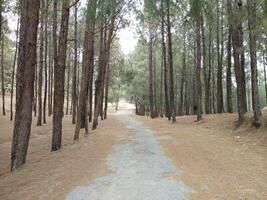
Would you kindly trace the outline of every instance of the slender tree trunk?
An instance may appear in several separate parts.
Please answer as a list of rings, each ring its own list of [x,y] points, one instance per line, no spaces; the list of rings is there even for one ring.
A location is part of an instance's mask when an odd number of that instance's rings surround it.
[[[3,16],[2,18],[3,7],[3,3],[1,0],[0,5],[0,31],[1,47],[1,85],[2,101],[2,111],[4,116],[6,115],[5,106],[5,88],[4,81],[5,83],[4,78],[4,64],[3,59],[4,55],[3,57],[4,40],[4,36],[2,26]]]
[[[109,62],[107,68],[106,78],[105,83],[106,81],[105,86],[105,100],[104,115],[104,119],[107,119],[108,101],[109,89],[109,81],[110,71],[110,67]]]
[[[228,37],[227,52],[227,59],[228,63],[227,70],[227,112],[231,113],[233,112],[232,97],[232,64],[232,60],[231,62],[232,56],[232,41],[231,43],[232,37],[232,27],[233,26],[229,25]]]
[[[74,43],[74,65],[72,75],[72,124],[75,124],[76,117],[77,105],[77,72],[77,68],[78,52],[77,39],[78,41],[77,35],[78,17],[78,7],[76,3],[75,8],[75,12],[74,17],[75,15],[74,33],[74,38],[75,36]]]
[[[85,128],[85,133],[87,134],[89,133],[88,126],[88,122],[87,118],[88,114],[87,109],[88,111],[88,85],[91,68],[93,67],[94,57],[94,33],[95,21],[96,5],[96,1],[94,0],[90,0],[92,1],[88,2],[87,9],[86,30],[84,38],[84,50],[83,55],[82,70],[81,85],[79,103],[77,115],[77,121],[75,131],[74,140],[77,140],[79,137],[79,133],[81,128]]]
[[[66,53],[67,45],[68,29],[69,21],[69,1],[63,1],[62,4],[61,25],[59,38],[58,53],[54,70],[54,98],[53,121],[53,129],[52,142],[52,146],[51,151],[55,151],[61,148],[62,134],[62,122],[63,114],[64,98],[64,94],[65,72]]]
[[[69,113],[69,102],[70,86],[70,74],[71,58],[71,50],[69,53],[67,68],[67,92],[66,97],[67,95],[66,102],[67,100],[66,105],[67,103],[66,108],[66,115],[70,114]]]
[[[109,61],[109,55],[111,43],[114,37],[115,20],[117,15],[116,12],[115,8],[114,8],[110,22],[108,34],[107,33],[106,34],[107,30],[104,31],[104,37],[103,41],[104,41],[102,50],[100,51],[99,66],[99,71],[95,86],[96,86],[95,99],[95,108],[93,124],[93,130],[97,128],[98,124],[98,117],[100,113],[101,105],[103,97],[102,95],[104,90],[104,83],[107,65]]]
[[[263,53],[263,60],[264,74],[264,81],[265,89],[265,93],[266,105],[267,103],[267,85],[266,70],[266,63],[267,61]]]
[[[218,64],[217,81],[217,111],[218,113],[222,113],[224,111],[223,100],[223,94],[222,77],[222,62],[221,58],[222,54],[220,52],[220,48],[223,48],[222,46],[220,47],[220,26],[223,26],[223,24],[220,24],[220,8],[221,9],[219,5],[219,0],[217,0],[217,56]],[[222,41],[224,39],[222,38],[221,38]],[[223,16],[223,15],[221,16],[222,18]]]
[[[34,89],[34,77],[36,57],[37,32],[39,17],[39,13],[40,1],[25,0],[20,2],[21,17],[20,20],[20,40],[18,54],[18,59],[16,87],[16,109],[14,125],[11,155],[11,171],[12,171],[24,164],[26,161],[26,157],[31,129],[32,117],[32,108]]]
[[[4,72],[4,36],[3,31],[0,37],[1,37],[1,83],[2,89],[1,87],[2,91],[2,111],[4,116],[6,115],[5,106],[5,87]]]
[[[256,16],[257,1],[255,0],[248,0],[247,3],[248,14],[248,18],[249,36],[250,40],[249,44],[250,48],[251,71],[251,75],[252,95],[252,106],[254,114],[254,126],[259,127],[260,125],[260,121],[259,121],[262,114],[261,113],[259,96],[258,85],[257,63],[257,43],[256,26],[255,21],[256,23],[257,14]]]
[[[53,80],[52,75],[52,70],[53,62],[52,45],[52,39],[50,35],[49,37],[49,49],[48,54],[49,56],[48,72],[48,116],[51,116],[52,114],[52,78]]]
[[[229,11],[232,21],[231,19],[232,27],[232,40],[233,50],[234,64],[235,74],[237,86],[237,98],[238,118],[238,122],[237,126],[241,126],[240,125],[243,121],[246,110],[244,103],[242,81],[242,77],[241,79],[242,73],[240,58],[241,52],[240,47],[241,49],[240,40],[240,30],[239,26],[241,18],[240,5],[239,0],[235,0],[233,9],[233,13],[231,8]],[[228,3],[231,4],[233,3]]]
[[[210,113],[209,106],[209,83],[207,66],[206,53],[206,42],[205,35],[204,18],[202,13],[201,18],[201,26],[202,40],[202,44],[203,60],[203,75],[204,79],[205,93],[205,113],[208,114]]]
[[[179,115],[181,115],[181,117],[184,113],[184,84],[186,80],[185,73],[186,75],[186,27],[184,27],[183,38],[183,45],[182,62],[182,74],[181,79],[180,96],[180,100],[179,111]]]
[[[210,103],[212,98],[210,89],[211,87],[211,79],[212,63],[212,58],[213,60],[211,51],[212,45],[212,28],[210,23],[209,28],[209,45],[208,49],[209,48],[208,52],[209,56],[208,54],[209,59],[208,64],[207,81],[206,90],[206,95],[208,95],[208,109],[209,113],[212,113],[212,111]]]
[[[149,45],[149,57],[148,55],[149,61],[148,65],[149,69],[149,98],[150,112],[150,116],[152,119],[155,118],[154,102],[154,98],[153,83],[153,74],[154,76],[153,69],[153,38],[152,34],[151,25],[149,25]]]
[[[169,63],[170,81],[169,85],[170,93],[170,107],[172,119],[173,124],[176,120],[176,109],[174,95],[174,82],[173,77],[174,79],[173,71],[173,67],[172,42],[171,26],[170,17],[170,0],[167,0],[167,26],[168,44],[168,49]]]
[[[201,26],[201,20],[198,16],[196,19],[196,43],[197,47],[196,48],[197,52],[196,59],[196,71],[195,69],[196,75],[196,95],[197,115],[197,121],[199,121],[202,119],[201,110],[201,75],[200,76],[201,70],[201,36],[200,32]]]
[[[54,74],[57,62],[58,52],[58,40],[57,36],[58,26],[58,0],[53,0],[53,64],[51,72],[52,73],[51,78],[51,92],[54,93],[54,89],[53,91],[54,85]],[[52,115],[54,106],[54,103],[53,104],[52,102],[54,102],[53,98],[54,98],[54,95],[51,95],[51,103],[51,107],[49,111],[50,115]]]
[[[162,55],[163,64],[164,72],[164,84],[165,102],[165,115],[170,121],[170,115],[169,98],[168,81],[168,71],[167,66],[166,51],[165,34],[165,26],[164,7],[164,0],[161,0],[161,6],[162,14],[161,12],[162,17],[161,22],[161,31]]]
[[[39,38],[40,42],[39,57],[39,63],[38,80],[38,94],[37,98],[38,106],[37,125],[37,126],[41,126],[42,124],[42,90],[43,74],[44,56],[43,52],[44,52],[44,14],[45,9],[44,0],[41,0],[41,7],[40,24]]]
[[[19,30],[20,22],[20,18],[18,17],[16,32],[16,37],[15,44],[16,42],[15,51],[14,58],[12,67],[12,71],[11,88],[11,97],[10,110],[11,114],[10,117],[10,121],[14,120],[13,119],[13,102],[14,90],[14,86],[15,72],[17,60],[18,44]]]
[[[46,124],[46,108],[47,102],[48,84],[48,74],[47,70],[48,62],[47,58],[48,56],[48,13],[49,5],[47,1],[45,4],[45,14],[44,12],[45,21],[44,26],[45,24],[45,44],[44,61],[44,71],[45,75],[44,90],[43,110],[43,123]]]

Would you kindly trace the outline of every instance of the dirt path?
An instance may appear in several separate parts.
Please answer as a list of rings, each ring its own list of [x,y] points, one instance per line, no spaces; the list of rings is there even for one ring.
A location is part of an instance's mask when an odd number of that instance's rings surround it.
[[[165,155],[163,150],[160,146],[151,129],[135,119],[130,114],[120,112],[117,117],[134,131],[128,143],[117,145],[114,151],[110,153],[107,162],[113,172],[107,176],[101,177],[92,182],[88,185],[76,187],[67,197],[67,200],[126,200],[176,200],[185,199],[185,194],[193,190],[180,181],[172,178],[174,174],[182,172],[181,170],[172,164],[171,160]]]

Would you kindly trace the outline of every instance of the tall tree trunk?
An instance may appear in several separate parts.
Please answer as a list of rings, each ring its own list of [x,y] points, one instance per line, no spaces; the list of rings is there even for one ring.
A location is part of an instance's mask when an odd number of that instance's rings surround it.
[[[4,36],[3,31],[0,37],[1,37],[1,81],[2,97],[2,111],[4,116],[6,115],[5,106],[5,87],[4,72]]]
[[[227,59],[228,63],[227,70],[227,112],[231,113],[233,112],[232,97],[232,68],[232,60],[231,62],[232,56],[232,41],[231,43],[232,37],[231,35],[232,31],[232,27],[230,23],[229,27],[228,36],[227,53]],[[230,18],[229,20],[231,20]]]
[[[221,47],[222,50],[223,46],[220,47],[220,43],[221,45],[220,38],[220,26],[223,26],[223,24],[220,24],[220,8],[221,9],[219,5],[219,0],[217,0],[217,56],[218,64],[217,81],[217,111],[218,113],[222,113],[224,111],[223,106],[224,108],[223,99],[223,94],[222,77],[222,62],[221,58],[222,54],[220,53],[220,49]],[[222,38],[221,38],[222,41],[224,39]],[[222,15],[221,17],[223,17],[223,13]]]
[[[51,151],[55,151],[61,148],[62,134],[62,122],[63,114],[64,98],[64,94],[65,72],[66,53],[67,45],[68,29],[69,19],[69,1],[64,1],[63,0],[62,5],[61,24],[59,38],[58,53],[54,70],[54,98],[53,121],[53,129],[52,142],[52,146]]]
[[[2,26],[3,16],[2,18],[3,8],[3,3],[1,0],[0,5],[0,31],[1,47],[1,85],[2,101],[2,109],[3,115],[6,115],[5,106],[5,94],[4,77],[4,64],[3,59],[4,55],[3,57],[4,40],[4,36]]]
[[[240,58],[241,53],[240,36],[240,30],[239,26],[241,18],[240,5],[240,0],[235,0],[233,10],[229,8],[229,16],[231,16],[232,30],[232,40],[233,50],[234,64],[235,74],[237,86],[237,98],[238,118],[238,122],[237,126],[241,126],[240,125],[243,121],[246,110],[243,99],[243,95],[242,78],[241,79],[242,74]],[[231,1],[229,4],[232,5]]]
[[[57,80],[55,79],[54,78],[54,74],[57,62],[58,52],[58,40],[57,36],[58,26],[58,0],[53,0],[53,65],[51,71],[52,75],[51,76],[51,92],[54,93],[54,89],[53,91],[54,85],[54,80]],[[51,107],[49,111],[50,114],[54,113],[53,112],[54,104],[52,103],[53,101],[54,95],[51,95]]]
[[[13,134],[12,146],[11,153],[11,171],[12,171],[24,164],[26,161],[26,157],[28,146],[32,120],[32,108],[34,89],[34,82],[36,55],[37,33],[38,24],[39,18],[39,14],[40,0],[31,1],[33,0],[21,0],[20,3],[21,16],[20,21],[20,39],[18,55],[18,59],[16,87],[16,109],[14,125]]]
[[[265,93],[266,105],[267,103],[267,83],[266,72],[266,68],[267,58],[266,60],[264,53],[263,55],[263,60],[264,74],[264,81],[265,89]]]
[[[18,17],[16,32],[16,36],[15,45],[16,43],[14,57],[12,68],[12,72],[11,85],[11,95],[10,112],[11,112],[10,117],[10,121],[14,120],[13,119],[13,102],[14,90],[14,86],[15,72],[17,60],[18,44],[19,30],[20,22],[20,18]]]
[[[166,52],[165,34],[165,25],[164,8],[164,0],[161,0],[161,6],[162,14],[161,12],[162,17],[161,22],[161,34],[162,52],[163,67],[164,71],[164,85],[165,103],[165,115],[170,121],[170,113],[169,98],[168,81],[168,71],[167,67]]]
[[[75,12],[74,17],[75,15],[74,33],[74,38],[75,36],[74,43],[74,65],[72,75],[72,124],[75,124],[76,117],[77,105],[77,73],[78,51],[77,53],[78,49],[77,40],[78,40],[77,35],[78,17],[78,7],[76,3],[75,8]]]
[[[251,70],[251,75],[252,95],[252,106],[254,114],[254,123],[253,123],[256,127],[260,126],[260,121],[259,121],[262,114],[261,113],[259,96],[258,85],[257,63],[257,42],[256,27],[256,23],[257,14],[256,16],[257,1],[255,0],[249,0],[247,1],[248,17],[248,21],[249,33],[250,43],[249,41],[250,46],[250,50]]]
[[[49,47],[48,55],[49,59],[48,68],[48,116],[51,116],[52,114],[52,92],[53,94],[52,90],[53,86],[52,88],[52,81],[53,77],[52,72],[53,64],[52,43],[52,35],[53,34],[49,35],[49,45],[48,49]]]
[[[204,79],[205,93],[205,113],[208,114],[210,113],[209,106],[209,86],[208,71],[206,55],[206,42],[205,35],[204,18],[202,13],[201,18],[201,27],[202,39],[202,43],[203,59],[203,75]]]
[[[174,79],[173,66],[173,60],[172,43],[171,25],[170,18],[170,0],[165,1],[167,2],[167,26],[168,44],[168,49],[169,65],[170,81],[169,85],[170,95],[170,111],[172,118],[172,119],[173,124],[176,120],[176,109],[174,95],[174,82],[173,77]]]
[[[197,45],[196,49],[197,53],[196,58],[196,71],[195,69],[196,77],[196,95],[197,117],[197,121],[199,121],[202,119],[201,110],[201,75],[200,76],[201,70],[201,36],[200,32],[201,26],[201,21],[200,17],[197,17],[196,20],[196,45]]]
[[[98,116],[99,116],[103,101],[101,100],[103,99],[104,83],[107,65],[109,61],[109,55],[111,43],[113,39],[114,34],[115,22],[117,14],[118,14],[115,7],[114,9],[110,20],[109,30],[107,35],[107,30],[104,31],[103,47],[101,51],[100,50],[99,65],[99,71],[95,86],[96,87],[95,96],[95,108],[93,124],[93,130],[97,128],[98,124]]]
[[[45,9],[44,0],[41,0],[41,8],[40,23],[39,38],[40,42],[39,57],[39,63],[38,80],[38,94],[37,98],[38,106],[37,123],[37,126],[41,126],[42,124],[42,90],[43,74],[44,56],[43,52],[44,52],[44,15]]]
[[[213,58],[212,53],[212,27],[210,23],[209,28],[209,40],[208,59],[209,60],[208,63],[207,81],[207,84],[205,90],[206,90],[205,92],[207,96],[208,94],[208,109],[209,113],[212,113],[212,109],[210,108],[212,108],[210,104],[212,98],[210,89],[211,87],[211,79],[212,63]]]
[[[70,114],[69,113],[69,102],[70,86],[70,75],[71,59],[71,51],[69,51],[68,61],[67,68],[67,91],[66,98],[67,96],[66,101],[66,105],[67,103],[66,108],[66,115]]]
[[[86,29],[84,39],[84,47],[83,56],[82,69],[81,86],[80,93],[78,110],[77,115],[77,121],[75,131],[74,140],[77,140],[79,137],[79,133],[81,128],[85,128],[85,133],[87,134],[89,133],[88,128],[88,122],[87,118],[88,114],[87,110],[88,108],[88,85],[91,68],[93,67],[94,61],[94,38],[95,20],[96,6],[96,2],[95,0],[91,0],[89,3],[88,1],[87,10]]]
[[[180,95],[180,104],[178,109],[179,111],[179,115],[183,115],[184,113],[184,84],[186,80],[185,73],[186,75],[186,27],[184,27],[183,38],[183,45],[182,62],[182,73],[181,78]]]
[[[154,98],[153,81],[153,74],[154,76],[153,69],[153,37],[151,28],[151,24],[149,24],[149,56],[148,55],[149,61],[148,65],[149,69],[149,98],[150,112],[150,116],[152,119],[155,118],[155,113],[154,106],[155,108],[154,102]]]
[[[45,27],[45,44],[44,61],[44,79],[44,92],[43,109],[43,123],[46,124],[46,108],[47,102],[48,84],[48,74],[47,70],[48,62],[47,58],[48,56],[48,13],[49,5],[47,1],[45,4],[45,15],[44,13],[45,21],[44,23]]]
[[[110,68],[110,64],[108,63],[106,76],[105,83],[105,100],[104,115],[104,119],[107,119],[108,101],[109,89],[109,84]]]

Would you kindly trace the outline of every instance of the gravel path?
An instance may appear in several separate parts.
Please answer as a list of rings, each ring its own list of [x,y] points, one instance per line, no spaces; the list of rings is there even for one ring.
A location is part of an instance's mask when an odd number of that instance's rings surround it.
[[[106,163],[112,168],[113,173],[107,176],[98,178],[94,181],[87,185],[77,187],[67,195],[67,200],[175,200],[186,199],[185,194],[193,191],[183,183],[170,177],[174,173],[182,171],[172,164],[170,159],[165,155],[163,150],[159,145],[153,133],[153,131],[136,120],[129,114],[125,113],[121,113],[117,115],[119,119],[128,124],[134,131],[133,135],[126,144],[117,145],[112,153],[111,152]]]

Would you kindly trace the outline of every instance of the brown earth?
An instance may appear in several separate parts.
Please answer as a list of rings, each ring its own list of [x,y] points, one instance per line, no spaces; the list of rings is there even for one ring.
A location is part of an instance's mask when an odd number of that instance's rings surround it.
[[[125,125],[120,122],[113,116],[109,116],[109,119],[100,122],[99,128],[88,136],[84,135],[83,130],[79,141],[74,143],[73,140],[74,127],[71,123],[71,117],[65,115],[63,127],[63,148],[57,152],[50,152],[51,138],[51,118],[48,119],[48,124],[41,127],[36,127],[36,118],[33,119],[33,124],[26,165],[14,173],[10,173],[10,155],[12,132],[12,124],[9,120],[9,114],[5,117],[1,116],[0,121],[0,200],[35,200],[39,199],[50,200],[54,200],[64,199],[66,195],[76,186],[83,185],[96,178],[108,174],[110,170],[106,163],[106,159],[115,144],[125,142],[125,137],[120,137],[122,133],[127,135],[131,131]]]
[[[175,165],[183,170],[182,172],[174,176],[195,190],[195,192],[188,194],[188,199],[199,200],[208,200],[213,199],[224,200],[254,200],[258,199],[263,200],[267,199],[267,130],[266,126],[267,112],[264,110],[264,118],[263,122],[264,126],[259,129],[251,128],[251,114],[247,114],[245,123],[241,128],[237,129],[235,127],[236,114],[223,114],[204,116],[204,120],[200,122],[195,122],[195,116],[191,116],[177,117],[177,122],[173,125],[165,119],[160,118],[153,120],[147,117],[135,117],[145,124],[155,130],[155,134],[166,153],[172,160]]]

